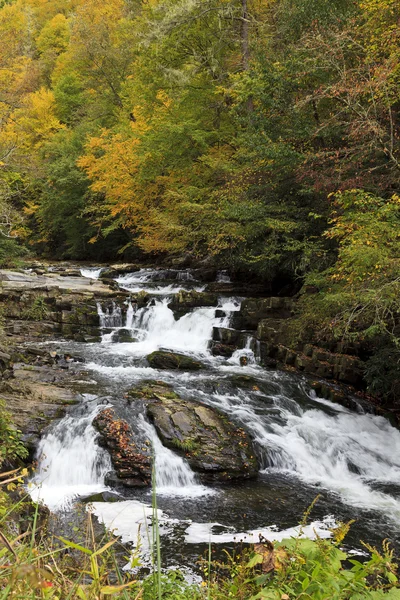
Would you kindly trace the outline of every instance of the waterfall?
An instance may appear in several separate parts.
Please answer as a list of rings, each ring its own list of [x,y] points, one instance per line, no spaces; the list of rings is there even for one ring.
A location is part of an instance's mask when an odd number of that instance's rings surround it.
[[[270,408],[261,412],[256,397],[242,390],[232,395],[214,394],[209,403],[243,425],[252,437],[257,448],[263,474],[275,472],[293,476],[310,485],[318,485],[335,493],[346,503],[359,508],[374,509],[386,512],[396,519],[400,519],[400,501],[390,495],[374,488],[382,483],[400,485],[400,432],[384,418],[369,414],[358,414],[331,402],[313,397],[314,407],[304,408],[278,388],[270,397]],[[320,408],[330,408],[330,414]]]
[[[133,293],[143,291],[147,291],[155,295],[160,295],[165,296],[177,293],[182,289],[189,290],[203,291],[205,286],[196,280],[190,272],[186,271],[175,271],[147,269],[141,269],[135,272],[126,274],[121,276],[116,280],[120,287]]]
[[[201,307],[176,315],[170,308],[171,290],[196,285],[188,271],[142,269],[119,278],[127,289],[149,291],[151,299],[147,306],[139,308],[129,300],[124,307],[106,300],[97,305],[104,342],[122,340],[118,343],[81,345],[81,352],[87,360],[85,365],[121,414],[152,442],[155,458],[157,493],[162,496],[163,508],[181,528],[184,517],[194,520],[185,534],[187,543],[205,542],[208,535],[217,542],[230,540],[248,524],[248,536],[257,531],[270,531],[263,526],[275,523],[296,524],[299,515],[295,515],[298,496],[304,509],[315,496],[315,486],[323,490],[327,512],[359,519],[359,523],[368,523],[384,536],[387,523],[400,534],[400,432],[382,417],[370,414],[357,414],[337,404],[318,398],[308,391],[308,385],[301,376],[261,368],[258,364],[260,345],[253,335],[241,332],[242,347],[229,358],[212,355],[208,347],[214,327],[229,328],[231,316],[239,310],[242,298],[220,298],[218,307]],[[157,379],[172,385],[182,398],[188,398],[218,410],[250,434],[260,465],[260,480],[226,488],[218,487],[218,503],[206,495],[216,491],[200,484],[186,460],[162,444],[153,426],[142,417],[143,407],[141,401],[128,404],[123,395],[133,386],[149,379]],[[50,507],[58,508],[68,505],[78,496],[87,496],[104,488],[104,475],[111,468],[108,454],[96,445],[96,433],[91,424],[98,407],[94,397],[86,397],[84,403],[74,408],[64,419],[52,425],[39,446],[39,469],[32,483],[41,485],[33,494],[42,497]],[[188,354],[200,360],[205,368],[199,372],[168,371],[150,368],[145,356],[158,349]],[[129,510],[134,516],[141,509],[136,500],[148,499],[149,492],[130,490],[125,523],[131,528]],[[110,519],[120,510],[102,502],[99,511]],[[245,512],[253,521],[240,521]],[[283,502],[268,502],[272,498],[285,498]]]
[[[101,273],[103,270],[103,268],[99,268],[91,267],[93,268],[80,269],[81,275],[86,278],[94,279],[98,279],[100,277]]]
[[[176,279],[179,281],[196,281],[192,274],[188,271],[181,271],[177,273]]]
[[[97,309],[100,321],[100,328],[114,328],[123,327],[122,315],[122,311],[120,306],[118,306],[114,301],[107,306],[104,311],[101,303],[97,301]]]
[[[152,444],[153,450],[155,457],[157,494],[162,495],[200,497],[214,492],[210,489],[198,484],[194,473],[189,466],[187,462],[162,444],[155,430],[154,426],[149,423],[140,414],[139,421],[140,426]]]
[[[217,273],[217,282],[222,283],[231,283],[231,280],[226,270],[222,270]]]
[[[170,298],[154,299],[145,307],[136,310],[128,309],[125,327],[131,329],[133,335],[138,341],[132,344],[124,345],[121,352],[136,356],[144,356],[160,348],[183,352],[196,353],[206,355],[208,351],[208,344],[215,319],[215,308],[198,308],[176,320],[173,312],[168,306]],[[118,347],[113,349],[118,354]]]
[[[35,487],[31,491],[32,497],[41,499],[51,510],[66,508],[78,497],[87,496],[105,489],[104,482],[104,477],[111,467],[109,455],[95,443],[98,435],[93,426],[92,422],[100,408],[95,400],[86,394],[85,401],[53,426],[51,430],[40,442],[37,452],[39,467],[30,485]]]

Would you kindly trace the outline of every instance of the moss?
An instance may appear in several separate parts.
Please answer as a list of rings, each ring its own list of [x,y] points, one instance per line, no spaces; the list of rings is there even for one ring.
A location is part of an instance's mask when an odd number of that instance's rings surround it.
[[[173,438],[172,440],[172,444],[179,449],[185,452],[188,452],[194,454],[198,453],[200,449],[200,443],[192,438],[187,438],[183,440],[181,440],[177,438]]]

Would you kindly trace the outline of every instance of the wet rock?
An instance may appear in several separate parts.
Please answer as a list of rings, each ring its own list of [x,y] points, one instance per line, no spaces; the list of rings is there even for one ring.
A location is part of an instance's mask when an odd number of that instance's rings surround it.
[[[310,385],[315,391],[318,396],[330,400],[331,402],[339,404],[355,412],[364,413],[376,414],[376,407],[366,399],[357,397],[354,394],[354,390],[348,386],[322,380],[311,380]]]
[[[101,436],[100,441],[101,445],[109,451],[115,472],[110,472],[106,477],[106,483],[110,485],[121,485],[125,487],[145,487],[150,485],[151,479],[152,466],[151,451],[148,445],[141,445],[140,451],[135,441],[131,427],[125,420],[118,418],[112,408],[107,408],[100,412],[93,421],[93,425],[99,432]]]
[[[236,347],[232,345],[224,344],[216,341],[212,341],[210,347],[211,354],[214,356],[220,356],[228,358],[230,358],[236,349]]]
[[[244,321],[246,328],[252,329],[256,329],[260,321],[267,318],[280,319],[288,319],[293,315],[294,303],[291,298],[281,297],[271,297],[267,298],[247,298],[242,302],[240,315]]]
[[[154,382],[134,389],[130,393],[134,398],[144,400],[147,404],[147,414],[153,422],[159,436],[166,446],[178,452],[184,456],[193,470],[199,473],[204,481],[217,482],[222,482],[249,479],[257,476],[258,468],[251,440],[244,430],[235,426],[225,416],[214,409],[196,402],[182,399],[167,385],[161,382]]]
[[[104,502],[118,502],[124,499],[118,493],[106,491],[96,493],[86,497],[81,497],[80,500],[85,503]]]
[[[284,341],[284,334],[286,322],[280,319],[270,319],[264,319],[260,321],[257,327],[257,338],[261,341],[272,343],[278,343]]]
[[[110,265],[110,269],[118,273],[117,274],[117,275],[121,275],[129,273],[133,273],[139,271],[141,267],[134,263],[118,263]]]
[[[239,342],[240,332],[234,329],[218,327],[213,327],[213,333],[212,340],[220,342],[223,344],[235,345]]]
[[[114,332],[113,333],[112,338],[112,342],[115,343],[131,343],[137,341],[133,336],[131,330],[127,329],[120,329]]]
[[[120,275],[119,271],[113,268],[104,268],[101,272],[101,280],[107,280],[111,279],[111,280],[115,279]],[[107,282],[108,281],[104,282],[107,283]]]
[[[246,389],[255,390],[253,389],[258,389],[258,381],[254,378],[250,376],[246,375],[234,375],[231,379],[233,383],[239,387]]]
[[[72,391],[64,387],[66,380],[72,376],[66,371],[59,369],[57,365],[53,366],[21,364],[14,364],[12,375],[8,380],[0,382],[0,394],[5,403],[6,408],[12,415],[15,426],[22,432],[22,437],[32,457],[43,432],[52,421],[64,416],[67,406],[77,402],[77,395]],[[31,355],[31,359],[36,358]]]
[[[199,370],[205,367],[200,362],[192,358],[182,354],[163,351],[156,351],[147,356],[147,359],[151,367],[158,369],[177,370]]]
[[[172,302],[168,305],[171,310],[175,310],[180,311],[197,307],[201,307],[218,306],[218,298],[215,294],[204,292],[198,292],[194,290],[190,291],[181,290],[179,293],[174,295]]]
[[[191,272],[194,278],[197,280],[208,283],[215,282],[217,275],[217,269],[212,267],[206,267],[202,268],[194,269]]]

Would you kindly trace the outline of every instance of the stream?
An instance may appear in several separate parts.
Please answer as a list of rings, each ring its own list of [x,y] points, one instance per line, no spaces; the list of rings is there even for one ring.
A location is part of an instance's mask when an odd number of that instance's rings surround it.
[[[102,329],[101,343],[56,342],[49,344],[84,358],[80,403],[70,409],[64,418],[50,426],[38,449],[39,464],[32,493],[55,511],[73,511],[74,502],[106,490],[103,477],[112,467],[108,453],[96,443],[97,434],[91,423],[95,415],[106,406],[116,406],[120,415],[129,422],[139,439],[151,441],[155,455],[158,504],[164,565],[193,565],[209,543],[231,545],[240,541],[258,541],[259,532],[269,539],[281,539],[294,535],[304,512],[316,496],[321,494],[304,534],[327,536],[335,522],[356,519],[346,540],[349,547],[361,549],[360,539],[376,545],[387,537],[397,545],[400,539],[400,432],[383,417],[352,411],[317,396],[300,375],[263,368],[258,365],[256,341],[249,336],[246,346],[228,359],[211,355],[209,348],[213,327],[228,327],[232,313],[239,310],[242,297],[220,297],[217,318],[215,307],[196,308],[177,319],[168,307],[170,295],[182,289],[205,289],[189,271],[142,270],[122,276],[117,280],[122,288],[133,293],[144,290],[152,295],[147,307],[137,309],[129,302],[125,315],[116,304],[107,310],[98,305]],[[172,385],[179,395],[218,409],[251,435],[261,470],[257,480],[214,486],[201,484],[184,459],[162,445],[152,424],[147,421],[142,407],[128,402],[124,396],[127,389],[145,380],[160,380]],[[147,489],[125,490],[117,502],[92,501],[91,508],[100,521],[119,534],[124,542],[137,543],[140,528],[142,552],[147,551],[144,530],[151,525],[151,492]],[[145,356],[158,349],[177,351],[201,361],[207,367],[198,373],[150,369]],[[83,277],[98,278],[101,268],[82,270]],[[254,386],[242,386],[237,375],[251,376]],[[121,341],[120,331],[128,332],[133,341]],[[247,366],[241,366],[240,357],[246,355]],[[221,272],[220,281],[228,278]]]

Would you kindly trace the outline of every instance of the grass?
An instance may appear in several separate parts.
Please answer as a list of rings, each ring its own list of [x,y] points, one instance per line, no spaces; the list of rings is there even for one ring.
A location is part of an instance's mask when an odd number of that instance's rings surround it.
[[[25,510],[26,497],[13,504],[9,499],[5,489],[21,484],[21,471],[11,471],[0,476],[0,600],[107,600],[112,598],[120,600],[227,600],[233,598],[240,600],[328,600],[400,600],[400,591],[393,551],[385,541],[381,550],[365,545],[371,557],[363,563],[341,550],[341,544],[351,524],[341,524],[333,533],[333,538],[310,540],[299,536],[276,543],[261,539],[259,544],[243,548],[237,553],[227,553],[224,561],[212,561],[211,543],[201,564],[203,579],[201,584],[189,585],[178,570],[163,572],[157,506],[156,485],[153,485],[153,515],[151,533],[153,559],[151,573],[140,578],[120,569],[121,547],[119,540],[110,533],[106,533],[100,542],[96,541],[91,514],[88,514],[85,539],[80,544],[62,537],[52,538],[47,535],[41,523],[41,508],[35,504],[28,530],[19,532],[10,518]],[[129,558],[130,550],[124,549],[125,559],[135,567],[140,567],[139,549]],[[308,511],[300,526],[300,533],[308,517]]]
[[[0,600],[285,600],[400,600],[400,589],[394,553],[388,542],[384,541],[380,550],[364,544],[370,556],[362,563],[342,550],[342,543],[352,523],[340,524],[332,533],[332,539],[322,539],[317,536],[314,541],[301,536],[315,501],[305,513],[296,537],[273,543],[262,538],[258,544],[243,547],[232,553],[225,552],[225,560],[212,560],[212,548],[210,543],[205,557],[199,561],[203,579],[201,583],[189,585],[179,570],[163,571],[162,566],[162,550],[158,520],[156,475],[153,468],[152,527],[147,532],[151,548],[152,562],[150,573],[142,568],[140,556],[140,530],[135,552],[123,547],[116,536],[106,531],[101,539],[97,539],[90,510],[78,542],[59,536],[51,536],[46,530],[46,512],[39,504],[32,502],[23,485],[27,469],[12,469],[0,473]],[[3,429],[2,441],[7,447],[0,464],[21,457],[21,445],[17,435],[9,438],[3,434],[10,431],[9,415],[3,409],[0,413]],[[121,569],[120,564],[129,562],[132,569],[128,571]],[[143,573],[139,579],[133,571]]]

